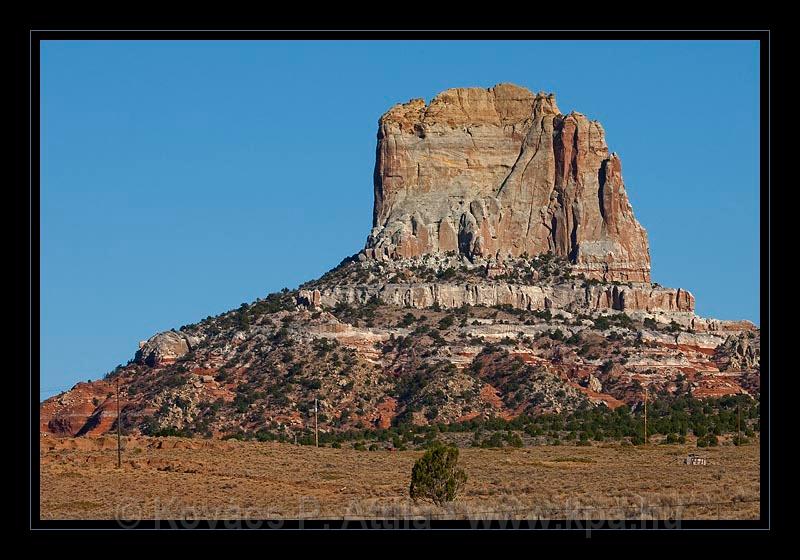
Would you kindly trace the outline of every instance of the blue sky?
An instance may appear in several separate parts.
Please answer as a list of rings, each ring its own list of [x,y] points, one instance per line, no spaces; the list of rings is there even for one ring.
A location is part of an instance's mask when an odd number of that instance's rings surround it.
[[[622,157],[624,177],[637,218],[649,232],[653,281],[694,292],[700,316],[759,321],[759,50],[757,42],[558,41],[280,42],[113,42],[47,41],[41,50],[41,397],[52,395],[80,380],[95,379],[132,357],[139,341],[318,276],[361,248],[371,227],[372,185],[377,119],[390,106],[419,96],[429,100],[442,89],[508,82],[555,93],[561,111],[577,110],[603,123],[610,148]]]

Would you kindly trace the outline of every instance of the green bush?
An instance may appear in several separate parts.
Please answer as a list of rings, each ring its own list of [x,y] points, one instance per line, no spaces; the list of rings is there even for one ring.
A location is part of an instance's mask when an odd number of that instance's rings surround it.
[[[457,448],[440,444],[433,444],[413,466],[409,491],[410,498],[415,501],[429,501],[439,506],[453,501],[466,484],[467,476],[465,472],[457,466],[459,452]]]
[[[601,330],[607,330],[611,326],[609,321],[607,317],[602,316],[593,320],[594,328]]]
[[[406,313],[403,317],[399,322],[397,326],[402,328],[407,327],[414,323],[416,321],[416,317],[411,313]]]
[[[561,329],[558,329],[554,330],[548,331],[548,334],[551,339],[557,341],[563,341],[565,340],[565,336],[563,332]]]

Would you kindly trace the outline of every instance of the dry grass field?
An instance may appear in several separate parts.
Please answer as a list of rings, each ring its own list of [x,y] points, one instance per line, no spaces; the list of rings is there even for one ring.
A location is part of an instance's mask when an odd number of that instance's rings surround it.
[[[336,519],[392,518],[428,515],[435,519],[621,519],[757,519],[759,515],[759,442],[740,447],[728,446],[698,450],[710,460],[708,466],[687,466],[681,462],[688,452],[699,452],[695,446],[661,445],[635,447],[613,444],[586,447],[560,446],[493,449],[462,449],[459,463],[469,476],[464,493],[445,509],[409,501],[407,492],[412,465],[422,451],[361,451],[270,443],[160,438],[126,439],[121,470],[116,469],[116,440],[112,438],[45,439],[41,442],[41,519],[229,519],[234,518],[279,519],[315,518]]]

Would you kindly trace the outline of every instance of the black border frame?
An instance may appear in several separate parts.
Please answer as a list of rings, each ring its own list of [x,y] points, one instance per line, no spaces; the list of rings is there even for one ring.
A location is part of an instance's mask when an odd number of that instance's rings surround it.
[[[40,303],[34,288],[39,286],[39,155],[40,107],[39,42],[45,40],[431,40],[753,40],[760,42],[761,162],[761,330],[762,340],[761,519],[752,521],[682,521],[679,533],[730,535],[730,530],[742,534],[767,531],[773,528],[771,441],[771,414],[772,402],[770,358],[770,217],[771,153],[774,131],[772,127],[772,35],[770,29],[748,30],[504,30],[500,31],[454,30],[272,30],[268,31],[240,30],[85,30],[81,31],[25,29],[28,51],[24,54],[20,45],[18,73],[20,80],[19,109],[15,115],[21,128],[27,129],[29,190],[27,204],[30,234],[27,258],[30,273],[28,286],[29,304],[25,312],[29,319],[29,384],[17,388],[28,393],[29,434],[24,440],[20,429],[15,434],[22,452],[26,447],[31,459],[27,466],[20,466],[16,491],[21,511],[28,513],[23,529],[30,533],[60,534],[85,529],[108,531],[117,538],[120,531],[135,532],[169,526],[169,521],[141,521],[134,530],[122,529],[116,521],[42,521],[38,516],[39,476],[39,401],[37,397],[39,387],[38,364],[40,352],[38,334]],[[287,521],[278,532],[299,534],[299,528],[318,534],[318,529],[329,535],[348,532],[385,534],[408,529],[385,529],[370,532],[360,521],[348,521],[346,528],[356,531],[334,531],[341,521]],[[586,527],[559,528],[557,520],[550,520],[548,528],[535,529],[536,535],[587,537]],[[469,528],[469,521],[430,521],[427,531],[454,530],[461,538]],[[624,529],[595,527],[590,521],[592,539],[623,533]],[[625,521],[624,527],[636,533],[651,532],[646,526],[652,522]],[[27,96],[29,122],[24,122],[23,100]],[[523,529],[502,531],[503,535],[532,533]],[[211,522],[199,523],[198,529],[211,528]],[[676,533],[676,530],[657,529],[656,532]],[[192,531],[193,535],[209,534],[208,531]],[[17,162],[21,163],[25,160],[21,149]],[[493,522],[492,528],[501,528],[500,522]],[[23,408],[17,418],[27,417]],[[25,488],[25,478],[29,478],[30,486]],[[215,526],[224,526],[220,519]],[[16,403],[26,403],[21,397]]]

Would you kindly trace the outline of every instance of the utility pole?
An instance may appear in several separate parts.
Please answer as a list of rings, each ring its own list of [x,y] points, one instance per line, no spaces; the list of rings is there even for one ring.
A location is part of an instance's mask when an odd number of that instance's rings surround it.
[[[316,397],[315,400],[314,408],[315,422],[315,446],[317,447],[319,446],[318,429],[318,402]]]
[[[647,403],[648,397],[647,388],[645,385],[644,400],[644,442],[646,446],[648,438],[647,431]]]
[[[737,444],[741,445],[742,444],[741,433],[741,420],[740,407],[740,403],[737,403]]]
[[[121,424],[120,407],[119,384],[119,374],[116,379],[116,396],[117,422],[117,468],[121,468]]]

